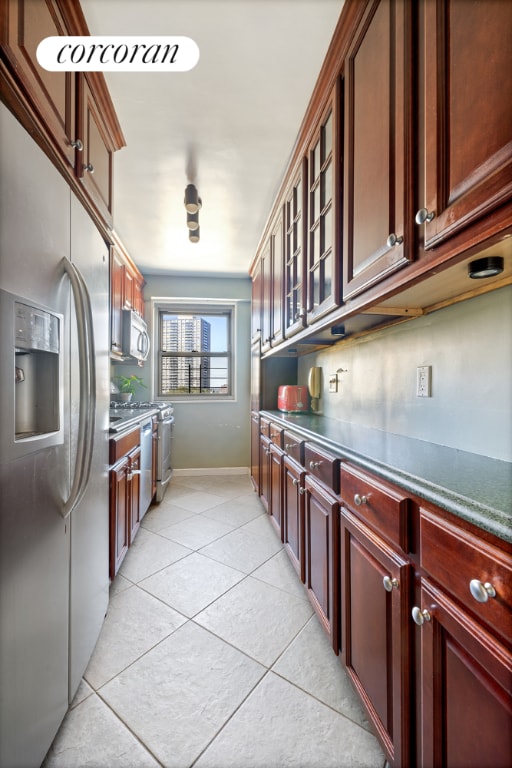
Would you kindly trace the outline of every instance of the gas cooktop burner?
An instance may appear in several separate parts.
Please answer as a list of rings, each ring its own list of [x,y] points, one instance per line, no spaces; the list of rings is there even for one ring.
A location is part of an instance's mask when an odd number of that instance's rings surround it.
[[[112,401],[109,406],[114,409],[134,409],[157,408],[160,410],[164,410],[172,407],[172,403],[162,402],[131,401],[125,402]]]

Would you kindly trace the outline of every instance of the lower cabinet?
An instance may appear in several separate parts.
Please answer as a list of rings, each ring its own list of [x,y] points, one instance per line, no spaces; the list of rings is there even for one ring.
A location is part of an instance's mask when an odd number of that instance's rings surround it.
[[[282,440],[275,425],[262,419],[260,494],[280,535],[291,562],[306,587],[308,596],[367,713],[392,768],[510,768],[512,755],[512,560],[510,544],[327,451],[321,443],[302,439],[285,429]]]
[[[269,450],[269,470],[270,476],[269,480],[270,490],[270,497],[268,507],[270,519],[276,530],[282,540],[282,461],[283,453],[275,444],[271,443]]]
[[[419,685],[421,714],[419,721],[421,752],[419,760],[421,766],[445,768],[510,768],[512,756],[512,704],[511,700],[512,662],[510,651],[494,636],[427,579],[421,579],[421,606],[415,606],[415,622],[419,624],[421,664]]]
[[[291,562],[302,582],[305,582],[304,499],[305,490],[304,485],[305,471],[303,467],[292,459],[285,455],[283,459],[283,473],[282,516],[283,520],[282,529],[282,540]]]
[[[353,515],[348,509],[342,508],[340,514],[340,580],[341,588],[340,603],[342,607],[340,643],[341,659],[353,684],[361,699],[386,751],[388,758],[393,765],[406,767],[411,765],[411,710],[410,705],[411,673],[410,612],[413,569],[410,563]]]
[[[305,575],[305,583],[310,600],[326,632],[330,637],[334,651],[338,654],[338,629],[339,607],[338,582],[339,569],[338,560],[338,529],[339,501],[337,497],[311,475],[306,474],[305,479],[304,529]]]
[[[115,436],[110,439],[109,451],[111,464],[109,473],[110,495],[109,503],[110,529],[109,574],[111,579],[115,577],[130,545],[133,541],[140,526],[141,517],[140,500],[140,431],[138,427],[132,430]]]

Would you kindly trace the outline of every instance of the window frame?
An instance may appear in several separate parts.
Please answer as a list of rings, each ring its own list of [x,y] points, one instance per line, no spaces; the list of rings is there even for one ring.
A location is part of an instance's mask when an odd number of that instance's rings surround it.
[[[153,310],[152,314],[153,384],[154,400],[166,402],[170,401],[187,403],[210,402],[223,402],[236,400],[236,386],[235,363],[237,308],[236,301],[227,299],[173,298],[175,297],[153,299]],[[208,352],[202,351],[181,353],[188,358],[196,358],[206,357],[213,359],[219,357],[227,359],[228,375],[227,393],[216,392],[210,394],[202,392],[161,394],[162,366],[163,357],[181,357],[178,353],[163,353],[161,347],[161,322],[163,314],[201,316],[205,317],[218,315],[227,317],[227,339],[228,349],[221,352]]]

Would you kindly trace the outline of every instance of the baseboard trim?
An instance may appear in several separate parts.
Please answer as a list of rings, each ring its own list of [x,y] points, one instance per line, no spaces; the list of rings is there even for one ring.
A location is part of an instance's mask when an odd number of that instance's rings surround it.
[[[209,467],[207,468],[196,468],[174,469],[173,474],[175,477],[180,476],[190,476],[213,475],[217,476],[220,475],[249,475],[250,471],[248,467],[225,467],[213,468]]]

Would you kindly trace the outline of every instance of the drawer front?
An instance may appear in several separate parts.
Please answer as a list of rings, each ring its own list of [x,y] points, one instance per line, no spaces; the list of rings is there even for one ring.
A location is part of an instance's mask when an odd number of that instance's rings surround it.
[[[481,620],[489,625],[510,641],[512,641],[512,552],[499,548],[444,520],[434,513],[420,509],[420,543],[421,567],[437,582]],[[494,589],[495,596],[489,594]]]
[[[272,442],[276,445],[281,448],[282,446],[282,438],[284,430],[280,427],[272,423],[270,425],[270,438]]]
[[[331,454],[323,451],[309,443],[306,442],[304,448],[304,465],[307,471],[315,477],[324,483],[336,493],[339,491],[339,466],[340,460]]]
[[[340,470],[340,494],[344,505],[351,509],[355,515],[365,522],[383,537],[401,548],[406,552],[410,551],[409,532],[409,517],[410,501],[404,492],[357,468],[342,463]]]
[[[266,437],[270,437],[270,422],[266,419],[262,417],[261,419],[260,417],[260,433]]]
[[[109,439],[109,461],[110,465],[115,464],[120,459],[140,444],[140,427],[138,426],[133,429],[125,433],[121,433]]]
[[[304,457],[304,445],[305,441],[292,433],[285,430],[283,434],[283,444],[282,446],[287,455],[299,463],[303,465]]]

